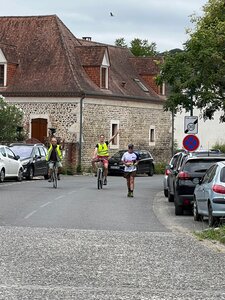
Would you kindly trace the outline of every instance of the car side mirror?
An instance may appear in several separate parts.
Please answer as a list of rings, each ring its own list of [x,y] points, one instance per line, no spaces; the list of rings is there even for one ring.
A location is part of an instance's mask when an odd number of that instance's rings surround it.
[[[17,154],[15,157],[15,160],[19,160],[20,158],[19,154],[18,156]]]

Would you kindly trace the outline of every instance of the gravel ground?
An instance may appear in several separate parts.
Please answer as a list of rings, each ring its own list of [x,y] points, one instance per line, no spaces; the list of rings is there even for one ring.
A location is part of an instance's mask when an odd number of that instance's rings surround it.
[[[188,234],[177,232],[130,232],[77,230],[11,227],[0,227],[1,248],[0,253],[0,299],[9,300],[19,299],[24,300],[42,299],[82,300],[97,299],[101,300],[128,299],[142,300],[153,299],[161,300],[166,299],[188,299],[204,300],[211,299],[225,299],[225,286],[224,275],[225,257],[224,253],[216,251],[202,244],[196,239]]]

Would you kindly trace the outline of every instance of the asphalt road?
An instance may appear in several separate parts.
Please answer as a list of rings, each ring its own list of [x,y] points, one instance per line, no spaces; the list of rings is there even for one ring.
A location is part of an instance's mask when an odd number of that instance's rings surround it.
[[[192,235],[192,231],[207,227],[206,222],[194,224],[193,217],[187,214],[181,217],[175,217],[173,203],[169,203],[162,193],[162,176],[144,177],[136,178],[135,198],[127,198],[124,179],[120,177],[110,177],[108,186],[99,192],[96,187],[96,178],[88,176],[63,177],[59,184],[59,188],[55,191],[47,181],[41,180],[3,183],[0,187],[0,299],[8,300],[15,299],[63,299],[89,300],[96,299],[103,300],[132,299],[138,300],[155,299],[159,300],[168,299],[225,299],[225,288],[224,277],[225,255],[223,248],[211,246],[198,240]]]

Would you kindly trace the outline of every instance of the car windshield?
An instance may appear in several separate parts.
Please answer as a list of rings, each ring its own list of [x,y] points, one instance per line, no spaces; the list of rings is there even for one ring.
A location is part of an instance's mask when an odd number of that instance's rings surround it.
[[[184,167],[184,171],[191,172],[189,173],[206,172],[208,170],[211,165],[220,160],[224,160],[225,159],[221,159],[216,158],[218,159],[213,158],[215,159],[211,159],[203,160],[205,159],[193,160],[188,160],[185,165]]]
[[[116,152],[114,155],[113,154],[111,158],[119,160],[123,157],[121,156],[126,152],[124,151],[118,151],[120,152]]]
[[[14,146],[10,148],[14,151],[15,154],[20,156],[21,159],[26,158],[31,156],[32,148],[33,147],[26,147],[18,146]]]

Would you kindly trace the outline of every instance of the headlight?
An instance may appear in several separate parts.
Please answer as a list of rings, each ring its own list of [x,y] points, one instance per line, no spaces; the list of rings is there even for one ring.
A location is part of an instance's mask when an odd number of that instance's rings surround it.
[[[29,164],[30,162],[30,160],[28,159],[23,161],[22,160],[22,165],[25,166]]]

